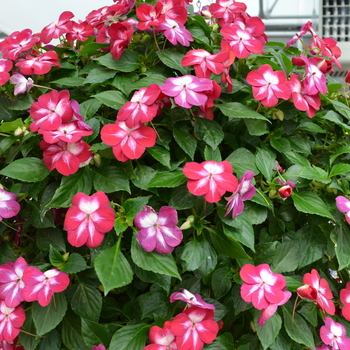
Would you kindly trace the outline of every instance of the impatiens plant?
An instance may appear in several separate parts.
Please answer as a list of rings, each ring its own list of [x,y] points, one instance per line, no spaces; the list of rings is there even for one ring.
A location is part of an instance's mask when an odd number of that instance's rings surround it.
[[[0,280],[0,349],[13,350],[318,350],[349,349],[350,321],[350,145],[349,72],[344,80],[332,78],[332,71],[341,68],[341,50],[333,38],[320,38],[310,20],[286,44],[268,41],[263,20],[251,15],[244,1],[217,0],[196,13],[188,0],[160,0],[142,2],[115,0],[78,18],[66,10],[36,34],[29,28],[12,33],[0,42]]]

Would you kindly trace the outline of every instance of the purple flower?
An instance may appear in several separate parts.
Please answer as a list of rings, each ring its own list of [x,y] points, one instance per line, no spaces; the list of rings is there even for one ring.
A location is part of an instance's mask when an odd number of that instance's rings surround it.
[[[167,254],[173,251],[175,247],[181,243],[183,237],[181,229],[176,226],[178,222],[177,211],[171,207],[165,206],[161,207],[158,214],[154,209],[149,206],[144,206],[142,211],[136,214],[134,222],[136,227],[139,231],[136,238],[143,249],[149,252],[154,250],[159,253]]]
[[[22,75],[18,73],[16,73],[12,75],[10,79],[10,83],[15,85],[14,91],[14,95],[22,94],[30,90],[34,85],[33,80],[30,78],[27,79]]]
[[[256,189],[251,183],[254,175],[253,171],[247,170],[243,175],[235,192],[231,196],[226,198],[228,202],[226,206],[227,208],[225,215],[226,217],[232,210],[232,218],[234,218],[242,213],[244,208],[244,201],[249,200],[255,195]]]
[[[176,45],[179,43],[184,46],[190,46],[190,42],[194,40],[190,32],[186,29],[184,25],[173,20],[168,18],[157,28],[161,31],[163,31],[164,36],[174,45]]]
[[[350,202],[346,197],[342,196],[338,196],[337,198],[336,196],[336,205],[339,211],[345,213],[345,217],[349,225],[350,223]]]
[[[171,293],[170,300],[171,304],[177,300],[181,300],[185,302],[191,306],[195,306],[200,308],[207,309],[215,310],[216,309],[214,305],[205,302],[202,297],[198,294],[193,294],[187,290],[182,288],[182,292],[176,292],[172,294]]]
[[[0,221],[2,221],[4,217],[5,218],[9,218],[17,215],[20,209],[20,205],[17,201],[17,197],[14,193],[8,192],[4,189],[0,189]]]

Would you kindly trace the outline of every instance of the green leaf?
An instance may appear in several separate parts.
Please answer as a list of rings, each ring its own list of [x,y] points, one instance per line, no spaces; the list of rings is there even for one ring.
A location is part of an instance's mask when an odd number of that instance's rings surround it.
[[[332,111],[330,111],[323,115],[324,120],[325,119],[331,121],[338,125],[343,129],[346,131],[350,131],[350,126],[342,122],[339,116],[336,112]]]
[[[197,197],[190,193],[186,185],[183,185],[173,189],[169,203],[170,206],[177,210],[181,210],[193,208],[195,205],[197,198]]]
[[[15,120],[10,122],[2,122],[0,126],[0,132],[5,133],[11,133],[15,131],[18,127],[22,127],[24,124],[23,125],[23,120],[20,118],[19,118]]]
[[[272,55],[276,58],[279,65],[288,77],[293,67],[293,64],[290,58],[285,55],[284,53],[280,52],[273,52]]]
[[[0,174],[18,180],[26,182],[39,182],[44,180],[49,175],[50,171],[45,165],[42,159],[30,157],[27,158],[22,158],[14,161],[0,171]]]
[[[252,250],[255,251],[254,244],[254,231],[251,223],[246,220],[241,218],[239,220],[235,220],[239,217],[238,215],[235,219],[223,218],[225,223],[229,222],[230,220],[233,222],[228,225],[223,224],[223,229],[226,236],[238,241]],[[244,225],[240,227],[239,223]],[[232,226],[234,222],[236,226]]]
[[[148,148],[147,147],[147,152],[155,159],[168,168],[170,168],[170,152],[164,148],[160,146],[155,145],[155,146]]]
[[[269,131],[267,128],[267,122],[262,120],[250,119],[245,119],[244,122],[247,128],[250,135],[255,136],[261,136],[268,133]]]
[[[162,274],[173,277],[177,278],[181,280],[175,261],[172,254],[162,254],[155,252],[146,252],[137,241],[134,235],[132,243],[131,252],[132,259],[136,265],[143,269],[147,271],[151,271],[155,273]]]
[[[224,137],[224,132],[223,134],[222,127],[216,121],[204,119],[202,118],[198,118],[195,125],[194,129],[194,133],[197,138],[204,141],[215,150],[217,147],[222,141]]]
[[[287,139],[283,138],[279,138],[275,139],[271,139],[270,143],[272,147],[278,151],[278,152],[283,153],[291,151],[291,148],[290,143]]]
[[[87,347],[84,342],[81,333],[81,319],[79,318],[70,318],[66,317],[63,319],[62,330],[62,340],[65,346],[70,350],[91,350],[91,347]]]
[[[181,260],[184,261],[183,265],[185,270],[188,271],[193,271],[199,268],[206,257],[205,256],[202,247],[195,237],[191,240],[191,241],[187,242],[184,247],[180,256]]]
[[[48,251],[50,250],[50,245],[59,251],[65,253],[66,249],[65,242],[63,238],[63,232],[59,229],[55,228],[51,228],[49,229],[45,229],[37,230],[36,239],[36,243],[37,247],[41,250]],[[1,256],[1,251],[0,254]]]
[[[115,333],[114,333],[110,343],[109,350],[142,350],[145,346],[146,341],[148,332],[151,325],[142,323],[138,324],[127,325],[123,327]]]
[[[112,247],[104,250],[97,255],[94,261],[95,271],[104,288],[105,297],[110,290],[128,285],[132,281],[133,277],[133,273],[129,263],[124,256],[120,249],[120,240]]]
[[[143,206],[147,205],[148,202],[151,197],[152,196],[144,196],[146,197],[141,197],[131,198],[125,201],[123,206],[125,211],[126,218],[130,220],[134,219],[137,213],[141,212],[143,210]]]
[[[176,124],[173,130],[173,135],[176,142],[190,158],[192,160],[193,160],[195,152],[197,148],[197,142],[195,138],[187,131],[181,129],[176,126],[180,123]]]
[[[136,186],[142,189],[145,189],[149,183],[157,173],[154,169],[148,166],[140,164],[138,164],[134,169],[134,173],[135,177],[132,179],[132,183]]]
[[[147,293],[143,294],[137,298],[137,302],[140,308],[141,314],[141,320],[146,319],[144,318],[149,318],[153,319],[155,315],[165,318],[169,318],[171,313],[169,306],[169,299],[164,292],[156,292],[152,291]]]
[[[314,214],[334,220],[333,215],[329,211],[326,205],[318,195],[312,192],[293,192],[292,198],[295,206],[297,210],[303,212],[303,213]]]
[[[276,158],[272,157],[270,153],[262,149],[258,149],[258,151],[256,154],[255,163],[257,167],[264,176],[267,181],[271,182],[276,172]]]
[[[65,263],[63,256],[59,253],[59,251],[54,248],[55,247],[50,246],[50,251],[49,256],[50,262],[53,266],[58,267],[59,267]]]
[[[40,338],[35,337],[30,334],[36,334],[36,331],[33,320],[32,315],[32,308],[29,308],[26,312],[26,317],[23,326],[20,328],[24,330],[24,331],[30,333],[28,334],[23,332],[19,332],[18,339],[23,347],[27,350],[32,350],[36,349],[37,346],[40,341]]]
[[[129,181],[126,176],[124,169],[120,167],[116,166],[111,166],[103,168],[97,170],[94,177],[94,187],[96,191],[102,191],[105,193],[110,193],[120,191],[126,191],[130,193]]]
[[[156,284],[162,288],[169,294],[171,283],[171,277],[163,274],[159,274],[144,270],[141,268],[135,265],[133,268],[137,277],[144,282]]]
[[[341,114],[342,115],[349,120],[350,120],[350,112],[349,107],[345,104],[341,102],[335,100],[327,99],[330,103],[331,102],[335,110]]]
[[[318,181],[322,183],[327,184],[331,182],[331,179],[328,178],[328,173],[321,168],[317,167],[313,165],[312,167],[303,167],[300,172],[299,175],[301,177],[309,180],[313,180]]]
[[[330,156],[330,164],[332,164],[337,157],[342,154],[346,153],[350,153],[350,146],[343,146],[339,148]]]
[[[204,256],[205,258],[202,262],[201,266],[199,266],[198,270],[199,272],[203,277],[209,275],[215,268],[217,264],[217,254],[216,252],[210,243],[206,240],[200,242],[201,248],[204,252]]]
[[[81,330],[82,336],[84,341],[87,346],[92,348],[94,346],[101,344],[105,345],[107,347],[109,343],[111,337],[110,333],[107,328],[107,327],[89,320],[83,319],[81,324],[82,328]]]
[[[230,162],[233,167],[234,172],[240,177],[248,170],[250,170],[254,172],[254,176],[258,175],[259,171],[255,164],[255,159],[256,159],[254,154],[245,148],[238,148],[227,157],[226,160]]]
[[[238,102],[226,102],[228,103],[220,104],[219,104],[215,106],[226,116],[230,118],[254,119],[268,121],[268,119],[246,106]]]
[[[256,326],[257,334],[260,341],[264,349],[267,349],[275,340],[281,329],[282,325],[282,321],[280,316],[276,313],[271,317],[271,318],[267,320],[264,326],[262,327],[259,325]]]
[[[271,268],[275,273],[281,273],[293,271],[298,267],[299,261],[299,246],[298,242],[292,241],[285,241],[278,247],[274,255],[272,263]]]
[[[211,240],[214,246],[218,253],[224,254],[226,256],[237,259],[249,259],[250,257],[244,250],[243,248],[237,241],[230,237],[225,235],[223,231],[215,228],[204,227],[209,232]]]
[[[126,49],[118,60],[114,59],[112,55],[109,53],[93,60],[97,61],[100,64],[110,69],[128,73],[128,72],[132,72],[136,70],[140,67],[140,63],[138,62],[137,58],[133,52],[133,51]]]
[[[257,190],[254,196],[251,200],[251,201],[260,205],[268,208],[273,211],[274,209],[274,207],[272,201],[262,192],[258,189]]]
[[[71,206],[71,201],[73,196],[78,192],[82,192],[89,195],[91,191],[92,185],[91,173],[89,167],[82,168],[76,173],[68,176],[62,177],[61,184],[59,188],[56,191],[51,201],[47,205],[47,207],[61,208],[62,207],[67,208]]]
[[[55,350],[60,350],[61,348],[61,337],[60,333],[56,330],[55,329],[51,331],[42,338],[39,345],[38,350],[48,350],[46,349]],[[23,344],[21,340],[21,344]],[[27,347],[24,348],[27,349]]]
[[[177,51],[168,49],[167,49],[160,51],[156,51],[156,53],[159,59],[167,66],[173,69],[175,69],[179,71],[184,75],[186,75],[190,73],[190,69],[191,68],[182,66],[181,61],[184,56],[184,55]]]
[[[286,151],[288,152],[284,152],[284,155],[293,163],[297,165],[299,165],[303,167],[310,167],[310,162],[305,158],[297,153],[293,152],[289,151],[291,152]]]
[[[67,308],[67,302],[64,293],[55,293],[51,301],[48,306],[44,307],[40,306],[38,302],[33,302],[32,307],[32,314],[34,323],[37,331],[36,335],[41,336],[47,333],[56,327],[62,320],[66,312]]]
[[[282,306],[283,311],[284,325],[286,331],[290,338],[296,342],[304,345],[314,350],[315,350],[315,345],[314,341],[313,336],[308,326],[302,317],[298,313],[294,313],[294,319],[292,315],[292,310],[290,302]]]
[[[95,288],[93,286],[82,283],[79,283],[77,288],[71,300],[71,306],[74,312],[78,315],[85,319],[97,322],[99,319],[102,307],[102,297],[100,292]]]
[[[109,70],[103,67],[99,67],[92,69],[89,73],[84,82],[84,84],[89,84],[102,83],[109,79],[113,78],[116,74],[116,72],[112,70]]]
[[[61,271],[69,274],[73,274],[87,269],[90,267],[87,265],[85,260],[80,254],[76,253],[72,253],[69,257],[64,266],[60,268]]]
[[[80,57],[86,55],[92,56],[95,52],[100,54],[101,53],[100,49],[110,46],[110,44],[101,43],[91,42],[93,43],[89,43],[83,46],[81,50],[78,52],[78,56]]]
[[[184,174],[182,170],[175,170],[175,171],[164,173],[159,173],[153,177],[153,179],[148,183],[147,188],[157,187],[172,188],[180,186],[182,184],[187,181],[187,179]]]
[[[232,286],[232,272],[230,267],[222,267],[215,270],[212,275],[211,282],[212,289],[214,293],[216,299],[219,299],[224,296],[228,293]]]
[[[327,131],[322,128],[318,125],[312,122],[303,122],[298,126],[297,130],[303,131],[307,132],[311,134],[323,133],[327,133]]]
[[[342,175],[348,172],[350,172],[350,165],[348,164],[342,163],[338,163],[333,166],[330,172],[329,177],[337,176],[338,175]]]
[[[132,72],[129,74],[116,75],[111,83],[111,85],[115,87],[126,95],[128,96],[133,90],[138,90],[135,86],[136,82],[139,81],[139,75],[134,72]]]
[[[164,82],[166,78],[164,75],[160,74],[150,74],[150,75],[141,79],[133,84],[133,89],[136,90],[143,88],[147,88],[149,85],[153,84],[162,85]]]
[[[211,146],[207,145],[206,145],[204,149],[204,158],[206,161],[209,160],[213,160],[217,162],[221,162],[222,160],[221,154],[219,148],[213,149]]]
[[[295,134],[288,138],[288,139],[291,145],[292,151],[299,153],[301,153],[307,156],[311,154],[311,150],[313,143],[307,138],[299,134]]]
[[[105,105],[114,109],[119,110],[127,101],[126,97],[125,96],[122,92],[113,90],[107,90],[109,91],[104,91],[95,95],[92,95],[92,96]]]
[[[17,258],[16,254],[13,251],[9,243],[5,241],[3,241],[0,246],[0,264],[4,264],[7,262],[15,262]]]
[[[343,224],[335,226],[331,233],[331,240],[333,241],[335,248],[336,258],[337,256],[339,266],[338,269],[341,270],[349,266],[350,264],[350,253],[349,255],[350,247],[350,230]]]
[[[318,323],[318,310],[319,310],[316,304],[307,300],[303,303],[300,309],[297,312],[300,314],[315,327],[317,327]]]
[[[74,87],[81,86],[85,83],[85,78],[79,77],[69,77],[65,78],[62,78],[57,80],[51,81],[49,82],[52,84],[57,84],[65,86],[70,86]]]
[[[234,341],[231,333],[224,333],[216,338],[213,343],[211,343],[205,346],[205,350],[230,350],[234,349]]]

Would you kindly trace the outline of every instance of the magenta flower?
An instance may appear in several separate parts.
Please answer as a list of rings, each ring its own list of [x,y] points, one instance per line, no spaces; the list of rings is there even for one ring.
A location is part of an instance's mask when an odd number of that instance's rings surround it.
[[[109,201],[107,195],[101,190],[90,196],[80,192],[75,195],[72,200],[72,205],[68,210],[65,217],[64,228],[68,233],[68,240],[70,244],[76,247],[79,247],[85,244],[90,248],[96,248],[102,243],[105,233],[110,231],[114,227],[115,214],[114,210],[110,207]]]
[[[206,303],[201,296],[201,295],[197,294],[193,294],[187,290],[186,289],[182,289],[181,288],[182,292],[176,292],[171,294],[170,299],[171,304],[177,300],[181,300],[185,302],[190,306],[194,306],[205,309],[209,309],[214,310],[216,309],[214,305],[212,304]]]
[[[178,349],[175,342],[175,336],[171,330],[171,322],[167,320],[164,324],[163,328],[156,326],[151,327],[150,331],[149,332],[149,337],[151,344],[145,347],[143,350],[176,350]]]
[[[350,226],[350,202],[346,197],[342,196],[338,196],[337,198],[336,196],[336,205],[339,211],[345,213],[346,213],[345,216],[346,220]]]
[[[0,301],[0,342],[4,341],[8,342],[12,342],[18,335],[20,331],[20,328],[23,324],[25,320],[26,315],[22,307],[18,306],[15,308],[11,308],[7,307],[4,301]]]
[[[178,349],[184,349],[199,350],[203,349],[204,345],[213,342],[217,335],[219,328],[218,324],[213,320],[214,316],[214,312],[212,310],[195,307],[190,307],[175,317],[171,323],[171,330],[176,337],[175,341]]]
[[[211,80],[203,78],[198,78],[194,76],[190,75],[186,75],[176,78],[170,78],[166,79],[164,84],[160,86],[161,91],[166,95],[174,98],[175,103],[182,107],[186,108],[190,108],[193,106],[200,106],[206,103],[208,98],[204,92],[208,91],[213,89],[213,84]]]
[[[12,69],[13,65],[12,61],[5,59],[0,59],[0,86],[4,85],[4,84],[10,80],[10,75],[8,72]]]
[[[283,275],[271,272],[269,264],[261,264],[257,266],[254,266],[250,264],[245,264],[240,271],[240,276],[245,283],[241,286],[241,295],[245,302],[252,302],[254,307],[260,310],[267,309],[270,304],[276,304],[283,303],[283,301],[286,297],[283,290],[286,288],[286,281]]]
[[[321,327],[320,332],[320,336],[322,340],[326,345],[330,345],[333,349],[346,350],[350,349],[350,339],[346,335],[346,330],[344,326],[334,321],[329,317],[325,317],[325,325]]]
[[[346,287],[340,291],[340,299],[343,304],[342,313],[343,317],[347,320],[350,321],[350,282],[347,282]]]
[[[90,349],[92,350],[106,350],[105,346],[102,344],[98,344],[100,345],[94,346]]]
[[[20,210],[20,206],[18,202],[17,203],[17,198],[16,194],[12,193],[0,188],[0,221],[1,221],[5,218],[9,218],[17,215]]]
[[[31,75],[33,74],[40,75],[48,73],[51,69],[53,65],[60,68],[59,58],[56,52],[50,51],[51,52],[46,52],[35,57],[27,54],[26,58],[16,63],[16,67],[20,67],[20,73],[26,75]]]
[[[24,93],[30,90],[34,85],[34,82],[31,77],[27,79],[22,75],[18,73],[15,73],[15,74],[11,76],[10,81],[11,84],[15,85],[14,92],[15,97],[16,95]]]
[[[246,11],[247,7],[243,2],[238,2],[234,0],[216,0],[216,2],[211,4],[209,8],[210,14],[211,12],[212,17],[220,19],[218,22],[221,27],[225,25],[233,22],[236,16]]]
[[[241,179],[235,192],[230,196],[226,198],[228,202],[226,206],[227,208],[225,215],[226,217],[232,210],[232,218],[234,218],[242,213],[244,209],[244,201],[249,200],[254,196],[256,192],[256,188],[252,184],[251,182],[254,176],[254,172],[249,170],[243,174]]]
[[[40,34],[40,40],[45,44],[49,43],[53,38],[59,38],[62,34],[70,32],[72,23],[70,21],[74,16],[73,12],[68,11],[64,11],[59,17],[59,19],[55,22],[50,23],[50,24],[43,28]]]
[[[24,258],[19,257],[15,263],[9,262],[5,264],[0,266],[0,299],[4,300],[7,307],[12,308],[17,306],[24,300],[21,293],[25,285],[22,279],[24,271],[27,269],[28,265]]]
[[[69,275],[56,269],[50,269],[43,273],[38,269],[36,267],[30,266],[24,272],[22,279],[25,284],[25,286],[22,291],[22,295],[25,301],[29,302],[34,301],[38,301],[39,304],[44,307],[49,304],[54,293],[58,293],[64,291],[68,286],[70,282]]]
[[[184,46],[190,46],[190,42],[194,40],[190,32],[186,29],[184,25],[174,20],[167,18],[166,17],[165,21],[160,24],[157,28],[158,30],[163,31],[164,36],[174,45],[176,45],[179,43]]]
[[[276,71],[274,72],[269,64],[264,64],[257,69],[248,73],[247,77],[247,81],[252,87],[253,95],[256,100],[261,101],[261,104],[268,107],[273,107],[278,103],[278,99],[281,98],[285,100],[289,99],[291,95],[290,89],[287,83],[287,79],[285,73],[282,71]]]
[[[238,185],[238,179],[232,174],[233,170],[231,164],[227,161],[218,162],[214,161],[206,161],[201,163],[192,162],[186,163],[183,169],[184,175],[188,178],[187,187],[189,192],[197,196],[204,195],[205,200],[211,203],[218,202],[225,193],[226,191],[235,192]]]
[[[182,232],[179,227],[177,227],[178,220],[177,211],[171,207],[167,206],[161,207],[158,214],[152,207],[144,206],[142,211],[136,214],[134,222],[137,229],[140,230],[137,235],[137,240],[144,250],[150,252],[154,250],[159,253],[167,254],[173,251],[175,247],[181,243],[183,237]]]

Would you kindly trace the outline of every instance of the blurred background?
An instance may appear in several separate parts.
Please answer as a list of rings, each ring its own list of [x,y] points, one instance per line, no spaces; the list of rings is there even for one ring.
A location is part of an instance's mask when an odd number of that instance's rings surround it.
[[[346,70],[350,67],[350,42],[349,38],[350,10],[350,0],[240,0],[247,4],[247,11],[250,15],[262,18],[266,26],[266,32],[270,41],[278,41],[287,42],[294,34],[300,30],[301,25],[309,21],[313,21],[313,26],[321,37],[331,37],[337,40],[343,52],[341,62]],[[29,28],[38,33],[48,24],[57,20],[62,11],[72,11],[75,15],[74,21],[83,20],[88,13],[99,8],[113,4],[113,0],[61,0],[53,2],[45,0],[0,0],[0,39],[16,31]],[[193,0],[194,11],[197,11],[199,7],[211,4],[210,0]],[[342,76],[342,72],[337,72],[336,76]]]

